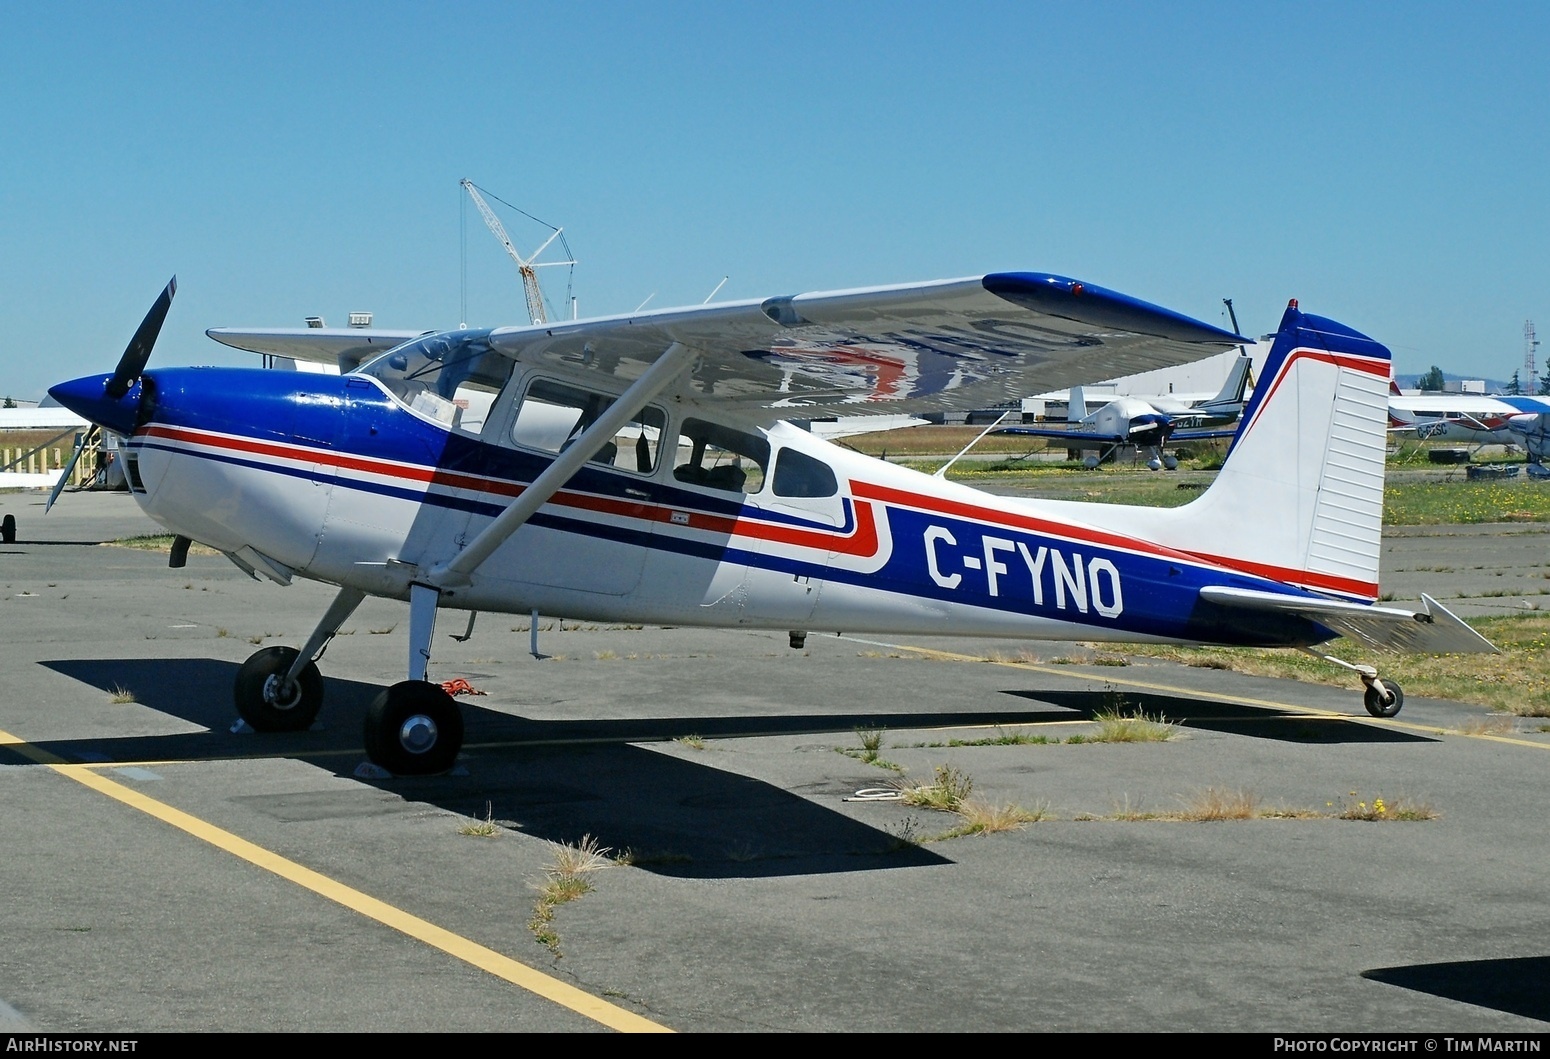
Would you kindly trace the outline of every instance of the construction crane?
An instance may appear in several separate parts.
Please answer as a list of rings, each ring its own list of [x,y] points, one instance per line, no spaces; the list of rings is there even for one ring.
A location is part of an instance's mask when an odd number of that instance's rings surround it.
[[[562,235],[563,229],[544,224],[552,229],[552,233],[539,248],[525,259],[516,249],[499,219],[471,180],[464,179],[459,182],[466,191],[491,231],[501,243],[508,254],[516,264],[522,279],[530,321],[534,324],[548,323],[544,300],[536,271],[540,267],[561,265],[574,266],[576,261],[537,262],[536,258],[558,238],[569,253]],[[534,220],[539,220],[523,213]]]

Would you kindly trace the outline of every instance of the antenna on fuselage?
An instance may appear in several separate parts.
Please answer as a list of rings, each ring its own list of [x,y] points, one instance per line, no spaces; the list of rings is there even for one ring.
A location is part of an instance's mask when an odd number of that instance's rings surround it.
[[[963,456],[969,452],[976,444],[996,428],[1007,416],[1012,414],[1013,409],[1008,409],[999,416],[982,432],[934,473],[933,477],[944,478],[948,469]]]

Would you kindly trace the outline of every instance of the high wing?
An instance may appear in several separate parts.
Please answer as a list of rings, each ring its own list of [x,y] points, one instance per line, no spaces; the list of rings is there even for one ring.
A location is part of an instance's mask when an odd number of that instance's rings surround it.
[[[543,362],[564,373],[597,371],[634,381],[671,345],[678,342],[696,354],[685,394],[699,400],[735,403],[745,419],[763,424],[803,415],[803,408],[861,404],[850,413],[904,413],[982,408],[1094,377],[1113,377],[1202,359],[1246,341],[1239,335],[1095,285],[1049,274],[999,273],[972,278],[787,296],[496,330],[488,335],[494,350],[525,362]],[[250,351],[317,360],[360,358],[387,348],[385,340],[417,338],[419,333],[335,329],[274,330],[218,328],[206,332],[217,341]]]
[[[1234,610],[1296,614],[1316,621],[1328,628],[1377,649],[1422,653],[1500,653],[1496,647],[1432,598],[1422,594],[1422,612],[1328,599],[1316,599],[1224,586],[1204,586],[1199,592],[1202,600]]]
[[[606,372],[628,380],[639,376],[670,344],[679,343],[696,353],[687,392],[697,399],[738,404],[747,419],[768,424],[814,406],[864,404],[867,411],[903,413],[931,410],[971,410],[1014,400],[1026,393],[1193,361],[1233,347],[1242,337],[1129,296],[1059,276],[1030,273],[1003,273],[930,283],[805,294],[557,324],[495,330],[488,339],[493,348],[514,358]]]
[[[399,344],[432,332],[354,328],[301,328],[279,329],[245,328],[211,328],[206,331],[207,336],[225,345],[250,352],[339,366],[341,371],[348,372],[360,364]]]

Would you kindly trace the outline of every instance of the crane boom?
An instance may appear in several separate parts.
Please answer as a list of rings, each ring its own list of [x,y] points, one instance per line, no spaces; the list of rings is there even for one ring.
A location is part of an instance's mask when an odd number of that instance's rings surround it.
[[[561,234],[562,229],[555,229],[553,234],[529,258],[524,259],[512,243],[501,222],[471,181],[464,179],[459,182],[476,206],[487,226],[500,242],[516,264],[522,280],[531,324],[542,324],[548,322],[541,290],[533,260]]]

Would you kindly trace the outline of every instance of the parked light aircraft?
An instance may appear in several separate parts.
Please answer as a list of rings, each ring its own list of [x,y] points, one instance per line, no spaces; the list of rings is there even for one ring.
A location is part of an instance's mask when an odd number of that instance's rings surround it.
[[[1097,286],[1046,274],[1004,273],[958,280],[779,297],[544,325],[445,332],[415,338],[340,376],[219,368],[145,369],[176,286],[169,283],[111,374],[74,379],[51,389],[61,403],[126,438],[126,467],[137,502],[176,536],[174,567],[195,539],[223,552],[245,571],[285,584],[300,576],[338,586],[337,595],[304,645],[260,649],[241,666],[233,689],[237,712],[257,731],[308,729],[325,697],[316,659],[368,594],[409,603],[407,679],[389,686],[368,710],[364,734],[368,757],[392,774],[428,774],[451,768],[463,740],[458,703],[426,677],[437,609],[551,614],[590,620],[782,629],[799,645],[809,630],[1296,647],[1311,651],[1343,634],[1374,648],[1439,652],[1494,651],[1489,643],[1426,595],[1421,610],[1376,605],[1389,351],[1363,334],[1290,306],[1221,473],[1197,500],[1176,509],[1002,498],[831,446],[782,420],[823,406],[887,412],[984,407],[1014,395],[1191,361],[1242,344],[1243,337]],[[1369,665],[1357,670],[1371,714],[1392,716],[1404,694]]]
[[[1446,394],[1434,393],[1405,394],[1391,380],[1389,392],[1389,428],[1394,431],[1414,431],[1419,438],[1494,443],[1514,441],[1511,422],[1515,417],[1550,413],[1550,397],[1519,395]]]
[[[1159,412],[1172,416],[1195,417],[1205,420],[1236,420],[1246,406],[1253,383],[1253,357],[1241,352],[1233,361],[1221,388],[1214,392],[1150,394],[1135,392],[1122,395],[1140,399]],[[1071,388],[1067,419],[1085,417],[1095,396],[1086,392],[1086,388]]]
[[[995,429],[997,434],[1055,439],[1071,447],[1096,448],[1099,454],[1087,457],[1085,463],[1090,469],[1099,466],[1109,454],[1125,445],[1150,450],[1149,468],[1175,470],[1178,460],[1164,449],[1168,442],[1228,438],[1237,433],[1234,424],[1246,406],[1252,359],[1243,354],[1235,362],[1222,388],[1213,396],[1204,396],[1198,401],[1163,394],[1155,397],[1123,396],[1113,399],[1095,411],[1070,420],[1066,426],[1009,426]],[[1068,407],[1073,415],[1086,408],[1085,388],[1078,386],[1069,391]]]

